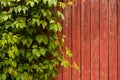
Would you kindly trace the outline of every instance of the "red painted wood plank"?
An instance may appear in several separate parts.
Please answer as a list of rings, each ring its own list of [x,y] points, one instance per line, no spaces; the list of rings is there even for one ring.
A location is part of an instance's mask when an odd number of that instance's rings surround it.
[[[100,0],[100,80],[108,80],[108,0]]]
[[[67,37],[65,39],[64,49],[65,49],[65,47],[68,47],[69,49],[71,49],[71,7],[67,7],[63,10],[63,12],[65,16],[65,20],[63,21],[63,33]],[[68,68],[63,68],[63,80],[71,80],[71,67]],[[71,59],[70,58],[66,57],[67,60],[71,63]],[[68,0],[63,0],[66,3],[68,2]],[[65,51],[65,50],[64,50]]]
[[[118,80],[120,80],[120,0],[118,0]]]
[[[99,0],[91,0],[91,80],[99,80]]]
[[[117,0],[109,0],[109,80],[117,80]]]
[[[80,59],[80,34],[81,36],[80,31],[80,0],[76,0],[72,6],[72,46],[73,58],[72,62],[74,63],[75,61],[76,63],[80,68],[80,62],[81,64]],[[78,70],[72,69],[72,80],[80,80],[80,71]]]
[[[58,68],[58,72],[57,77],[55,80],[62,80],[63,76],[63,66],[62,68],[59,64]],[[64,31],[60,32],[58,32],[59,42],[60,43],[62,43],[62,37],[63,33],[62,35],[63,32]],[[61,24],[62,26],[63,24],[63,23],[62,19],[59,19],[59,21]],[[63,12],[62,9],[58,9],[62,12]],[[60,49],[58,49],[60,53],[61,53]]]
[[[90,76],[91,78],[90,73],[90,61],[91,63],[90,55],[90,1],[92,0],[82,0],[81,3],[81,46],[82,60],[82,80],[90,80]]]
[[[56,80],[62,80],[63,76],[63,67],[60,66],[60,65],[56,68],[58,69],[57,76],[55,79]],[[58,32],[59,41],[61,44],[62,33],[63,32],[59,33]],[[60,53],[61,55],[61,50],[59,48],[58,50]],[[62,24],[61,20],[60,23]]]
[[[62,73],[63,75],[63,69],[60,65],[58,68],[58,72],[57,77],[55,80],[62,80],[63,76]]]

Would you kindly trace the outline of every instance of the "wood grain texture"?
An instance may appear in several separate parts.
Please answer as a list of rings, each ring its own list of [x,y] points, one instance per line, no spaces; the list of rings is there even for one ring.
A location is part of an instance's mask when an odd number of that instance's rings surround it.
[[[62,67],[59,65],[57,69],[58,69],[58,71],[57,78],[54,80],[62,80],[63,76],[63,67]],[[58,32],[57,34],[59,38],[59,42],[62,43],[62,39],[63,31],[62,32]],[[62,26],[63,24],[63,20],[61,19],[59,19],[59,21],[61,24]],[[61,53],[60,49],[58,47],[58,51]],[[63,12],[62,9],[58,9],[62,12]]]
[[[60,65],[58,68],[58,72],[57,76],[55,80],[62,80],[63,76],[63,69]]]
[[[80,50],[81,50],[80,45],[80,34],[81,36],[80,31],[80,13],[81,15],[80,10],[80,0],[76,1],[75,1],[72,6],[72,48],[73,56],[72,63],[73,65],[75,61],[76,63],[80,68],[81,61],[80,58],[80,53],[81,55]],[[76,70],[77,69],[72,69],[72,80],[80,80],[80,71]]]
[[[120,80],[120,0],[75,0],[74,4],[71,6],[73,7],[67,6],[67,8],[63,10],[66,19],[63,23],[63,34],[67,36],[67,37],[65,41],[65,46],[72,50],[74,60],[71,61],[71,59],[67,58],[68,61],[73,64],[73,61],[75,61],[80,67],[81,72],[71,68],[64,69],[60,68],[60,70],[58,80]],[[65,0],[63,1],[67,3],[68,0]]]
[[[81,51],[82,57],[81,55],[82,59],[82,80],[90,80],[91,77],[90,72],[91,70],[90,69],[91,65],[90,67],[91,60],[90,56],[91,56],[90,52],[91,54],[90,50],[91,52],[90,47],[90,23],[91,25],[90,20],[90,6],[91,8],[90,3],[91,0],[86,0],[84,3],[82,0],[81,5]]]
[[[64,46],[64,51],[65,53],[65,49],[66,47],[70,49],[71,51],[71,39],[72,41],[71,36],[71,7],[66,7],[63,11],[63,12],[65,16],[65,20],[63,22],[63,35],[65,35],[66,36]],[[69,68],[63,68],[63,80],[71,80],[71,76],[72,78],[71,73],[71,67],[67,67]],[[71,59],[66,56],[65,57],[70,63],[71,65]],[[65,3],[69,2],[67,1],[69,0],[64,0]]]
[[[99,31],[100,27],[99,18],[100,20],[99,11],[99,0],[91,0],[91,80],[99,80]]]
[[[117,80],[117,0],[109,0],[109,80]]]
[[[120,0],[118,0],[118,18],[117,16],[118,24],[118,80],[120,80]]]
[[[100,0],[100,80],[108,80],[108,27],[109,29],[108,24],[108,2],[109,4],[108,0]]]

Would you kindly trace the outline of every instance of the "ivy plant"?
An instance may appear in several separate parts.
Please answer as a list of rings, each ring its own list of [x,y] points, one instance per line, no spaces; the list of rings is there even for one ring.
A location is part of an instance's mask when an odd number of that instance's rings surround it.
[[[69,65],[69,64],[65,59],[62,53],[63,52],[58,51],[58,47],[60,47],[60,43],[58,41],[58,37],[56,33],[61,32],[62,28],[61,24],[57,20],[61,18],[64,19],[64,17],[62,13],[57,9],[56,8],[60,5],[63,9],[65,5],[61,1],[61,3],[57,0],[0,0],[0,80],[49,80],[56,77],[57,75],[57,69],[56,67],[60,64],[65,67]],[[71,52],[67,49],[67,53],[71,56]]]

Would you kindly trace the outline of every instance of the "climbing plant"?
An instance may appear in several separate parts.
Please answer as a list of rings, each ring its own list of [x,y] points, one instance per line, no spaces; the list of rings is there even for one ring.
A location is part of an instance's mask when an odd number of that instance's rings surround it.
[[[60,65],[65,67],[69,65],[69,63],[64,57],[64,55],[62,51],[57,49],[62,47],[60,42],[58,42],[58,38],[57,33],[62,31],[62,27],[60,23],[59,24],[58,19],[64,19],[64,15],[57,9],[58,7],[63,8],[67,5],[61,1],[55,0],[0,0],[0,80],[50,80],[51,78],[55,78],[57,75],[57,68],[56,68],[60,63]],[[67,50],[66,49],[67,55],[71,57],[72,55],[70,50],[66,48]],[[67,4],[71,5],[71,1]]]

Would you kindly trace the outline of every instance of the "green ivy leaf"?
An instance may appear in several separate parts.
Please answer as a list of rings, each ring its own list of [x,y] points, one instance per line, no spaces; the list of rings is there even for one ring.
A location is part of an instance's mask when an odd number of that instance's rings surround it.
[[[21,80],[21,74],[20,73],[16,76],[16,80]]]
[[[28,78],[28,73],[26,72],[24,72],[21,77],[22,80],[27,80]]]
[[[51,28],[49,29],[55,31],[53,32],[58,32],[59,30],[59,33],[62,29],[62,25],[61,27],[60,23],[52,23],[52,25],[51,23],[49,27]]]
[[[59,11],[57,11],[57,14],[59,17],[60,15],[63,21],[65,18],[63,14]]]
[[[32,53],[38,57],[42,56],[41,55],[39,49],[34,49],[33,48]]]
[[[2,80],[6,80],[6,75],[4,74],[0,74],[0,79]]]
[[[47,36],[43,35],[38,35],[37,34],[36,39],[39,44],[42,42],[45,44],[49,43],[48,42],[48,40]]]
[[[33,80],[33,76],[31,75],[29,75],[28,78],[29,80]]]
[[[40,0],[34,0],[34,3],[35,1],[38,5],[39,1]]]
[[[11,65],[14,69],[15,68],[17,67],[17,63],[12,61]]]
[[[28,34],[32,35],[33,33],[33,29],[31,28],[27,28],[26,31]]]
[[[32,8],[35,4],[35,2],[34,1],[28,1],[26,4],[31,6]]]
[[[24,14],[28,11],[28,7],[24,6],[22,6],[22,10]]]
[[[25,45],[27,43],[27,39],[24,38],[21,40],[23,45]]]
[[[72,53],[70,49],[66,48],[66,54],[70,57],[72,57]]]
[[[29,56],[31,57],[28,57],[29,62],[31,62],[33,60],[33,56]]]
[[[37,42],[40,44],[43,40],[41,35],[37,35],[36,38]]]
[[[52,77],[55,78],[57,77],[57,72],[56,71],[52,71]]]
[[[21,72],[23,72],[23,68],[22,65],[19,65],[18,67],[18,71]]]
[[[27,42],[26,46],[29,48],[31,45],[33,41],[31,38],[27,38]]]
[[[41,23],[44,30],[47,25],[47,22],[43,20],[41,20]]]
[[[43,0],[43,4],[44,2],[46,5],[47,0]]]
[[[44,48],[40,48],[40,51],[41,55],[45,56],[46,52],[46,49]]]
[[[13,74],[13,70],[10,66],[8,70],[9,74]]]
[[[67,60],[63,59],[62,58],[61,65],[61,66],[66,67],[70,66],[69,65],[69,62]]]
[[[10,50],[9,49],[8,54],[9,57],[14,59],[15,57],[14,52]]]
[[[6,67],[3,68],[3,73],[7,74],[6,73],[8,72],[8,68]]]

